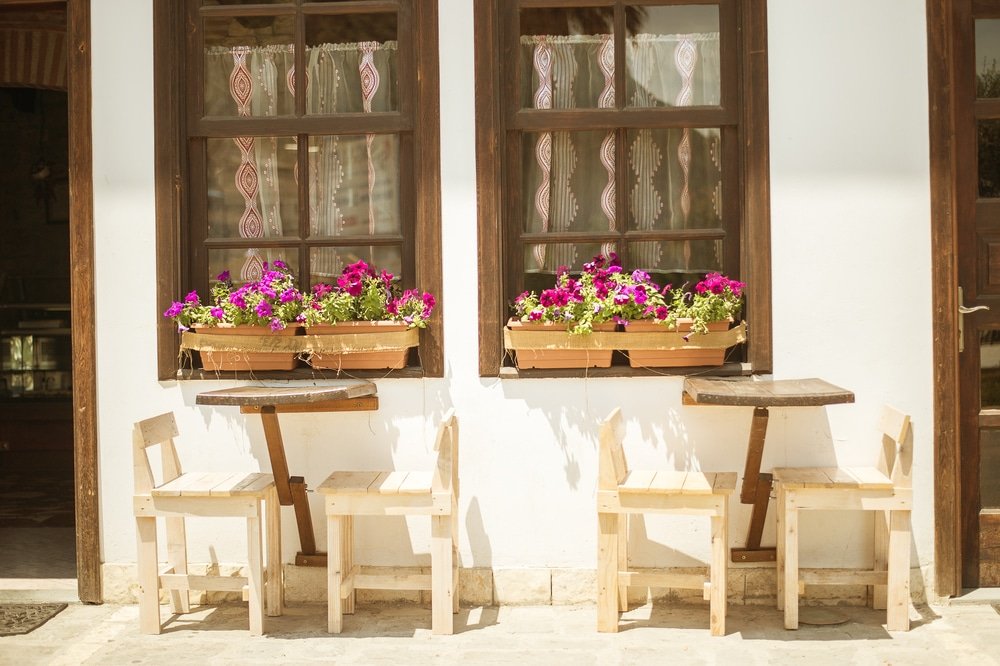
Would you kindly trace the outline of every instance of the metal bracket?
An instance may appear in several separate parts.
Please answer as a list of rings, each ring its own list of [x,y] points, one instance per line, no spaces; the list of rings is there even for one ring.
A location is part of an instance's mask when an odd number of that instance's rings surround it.
[[[990,310],[989,306],[981,305],[967,308],[964,304],[964,296],[963,287],[958,287],[958,314],[959,352],[964,352],[964,315],[983,310]]]

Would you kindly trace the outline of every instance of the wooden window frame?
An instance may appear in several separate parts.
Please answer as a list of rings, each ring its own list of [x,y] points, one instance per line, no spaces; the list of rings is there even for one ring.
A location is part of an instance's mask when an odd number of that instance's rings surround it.
[[[291,0],[282,5],[214,6],[199,9],[197,0],[166,0],[154,4],[154,95],[157,268],[157,339],[158,375],[161,380],[183,378],[218,378],[217,372],[181,371],[178,355],[179,338],[174,324],[160,315],[178,295],[194,288],[207,294],[207,246],[222,247],[226,242],[207,241],[194,220],[204,220],[204,183],[197,180],[198,164],[193,165],[188,151],[200,141],[241,131],[260,134],[265,124],[270,134],[294,136],[304,133],[356,134],[373,129],[399,133],[412,156],[413,169],[401,174],[401,207],[412,212],[412,223],[404,222],[401,240],[404,268],[401,275],[404,284],[441,296],[442,288],[439,113],[438,4],[436,0],[370,0],[348,3],[313,3]],[[411,26],[406,30],[400,21],[399,39],[412,44],[413,59],[399,64],[413,85],[400,92],[400,111],[372,121],[349,113],[337,118],[263,119],[205,119],[195,116],[201,89],[200,75],[186,75],[188,51],[199,46],[197,34],[189,26],[188,11],[217,15],[252,12],[264,14],[301,8],[304,13],[329,15],[356,12],[395,12]],[[421,332],[418,366],[390,372],[358,371],[354,375],[388,377],[443,377],[443,307],[439,299],[434,316]],[[297,240],[300,272],[308,265],[303,259],[312,243],[303,231]],[[313,378],[311,369],[274,373],[254,373],[261,378],[271,374],[284,378]],[[308,219],[300,192],[299,229],[307,228]],[[304,95],[296,96],[298,114],[304,113]]]
[[[518,125],[503,104],[510,83],[501,76],[501,42],[503,14],[498,0],[475,0],[476,68],[476,116],[480,314],[479,343],[479,375],[498,376],[505,355],[501,333],[510,309],[504,299],[505,288],[509,289],[505,255],[512,243],[510,226],[503,223],[510,174],[505,170],[509,131],[524,128],[538,112],[519,112]],[[736,108],[708,112],[716,114],[738,113],[740,150],[738,203],[741,213],[739,262],[741,277],[747,282],[748,364],[750,373],[770,373],[772,366],[770,228],[768,129],[766,0],[732,0],[736,23],[738,80],[735,98],[742,101]],[[613,0],[527,0],[531,7],[610,6]],[[615,366],[606,370],[588,370],[588,375],[639,375],[653,372]],[[706,0],[635,0],[629,4],[645,5],[684,4],[706,4]],[[579,371],[532,371],[531,375],[575,376]],[[514,55],[503,53],[504,60],[510,62]]]

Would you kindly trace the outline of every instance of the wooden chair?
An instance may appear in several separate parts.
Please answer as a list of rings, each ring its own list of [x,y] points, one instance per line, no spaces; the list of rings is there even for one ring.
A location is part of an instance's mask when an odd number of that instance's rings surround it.
[[[453,613],[458,612],[457,502],[458,488],[458,420],[450,409],[438,427],[435,445],[437,459],[434,471],[337,471],[330,475],[317,489],[326,496],[325,503],[328,527],[328,632],[341,633],[343,626],[343,613],[354,613],[355,589],[404,589],[431,590],[432,599],[432,633],[437,634],[453,634]],[[395,572],[379,574],[353,563],[353,517],[361,516],[431,515],[431,575]]]
[[[887,629],[905,631],[909,629],[909,594],[912,487],[912,435],[909,416],[887,405],[882,411],[879,426],[882,439],[882,450],[878,467],[779,468],[773,471],[777,489],[777,606],[784,609],[785,629],[796,629],[798,625],[798,599],[807,584],[863,584],[871,587],[873,608],[887,609]],[[875,511],[875,544],[874,567],[871,571],[825,569],[800,570],[798,557],[799,513],[808,510],[852,510]]]
[[[137,531],[140,626],[141,633],[159,634],[161,629],[159,601],[160,588],[169,590],[173,613],[185,613],[190,611],[188,590],[242,591],[249,604],[249,622],[251,635],[262,635],[264,609],[261,602],[266,590],[266,613],[274,617],[283,613],[283,583],[280,556],[280,508],[272,475],[263,473],[229,472],[202,473],[182,472],[173,440],[179,434],[172,412],[135,423],[133,430],[134,476],[135,488],[133,508]],[[185,517],[244,517],[247,522],[248,560],[249,575],[245,577],[187,575]],[[167,568],[159,570],[156,517],[165,517]],[[159,444],[161,452],[162,483],[156,484],[148,456],[148,448]],[[262,501],[266,507],[264,518],[267,530],[267,571],[263,568],[261,534]]]
[[[629,470],[621,443],[622,417],[620,409],[616,408],[600,426],[599,476],[597,498],[598,524],[598,632],[618,632],[618,612],[627,609],[627,589],[629,585],[702,590],[705,599],[710,600],[710,629],[713,636],[725,635],[727,562],[728,552],[728,500],[735,487],[737,476],[735,472],[716,473],[655,470]],[[712,548],[709,575],[657,573],[628,570],[627,545],[628,515],[636,513],[668,513],[710,516]]]

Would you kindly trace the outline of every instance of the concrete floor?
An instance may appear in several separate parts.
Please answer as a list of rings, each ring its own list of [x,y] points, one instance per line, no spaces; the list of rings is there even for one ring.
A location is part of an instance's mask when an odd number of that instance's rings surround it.
[[[325,634],[325,606],[291,606],[284,617],[267,619],[265,637],[248,637],[245,605],[208,606],[169,620],[161,636],[139,635],[137,606],[90,606],[75,604],[26,636],[0,637],[0,664],[48,665],[87,664],[229,665],[311,663],[416,665],[423,664],[491,664],[601,666],[620,664],[703,664],[914,665],[1000,665],[1000,616],[991,605],[949,605],[914,609],[912,631],[887,633],[882,625],[884,613],[862,608],[837,608],[850,618],[844,625],[783,630],[781,615],[773,608],[740,606],[730,608],[726,637],[713,638],[708,634],[708,608],[647,605],[624,613],[619,634],[599,634],[594,630],[596,614],[594,606],[494,607],[464,609],[456,617],[456,636],[432,636],[429,609],[418,606],[364,605],[345,619],[345,632],[337,637]]]

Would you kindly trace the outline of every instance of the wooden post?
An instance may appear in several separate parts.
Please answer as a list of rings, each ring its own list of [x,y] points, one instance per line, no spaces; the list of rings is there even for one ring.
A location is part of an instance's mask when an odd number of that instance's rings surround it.
[[[740,499],[742,504],[754,504],[758,485],[757,479],[760,472],[769,414],[768,407],[755,407],[753,415],[749,439]]]
[[[306,493],[306,485],[303,477],[296,476],[287,480],[291,493],[291,498],[295,513],[300,542],[300,548],[303,555],[312,555],[316,554],[315,538],[311,518],[311,514]]]

